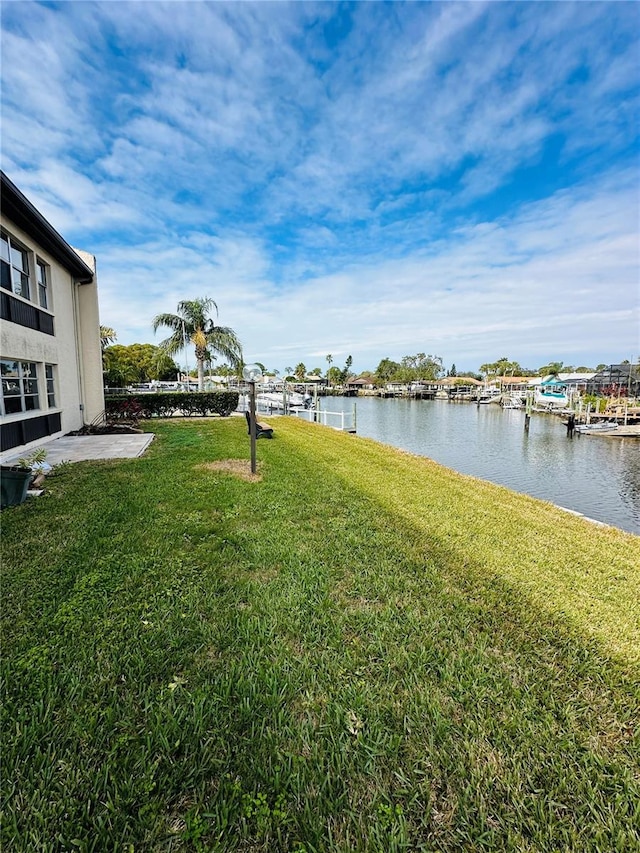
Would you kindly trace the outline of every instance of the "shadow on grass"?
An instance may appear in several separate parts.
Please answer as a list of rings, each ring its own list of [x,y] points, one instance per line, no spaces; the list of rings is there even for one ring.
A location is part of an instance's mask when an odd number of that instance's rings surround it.
[[[32,504],[11,516],[5,534],[4,773],[5,843],[14,849],[104,849],[130,844],[151,850],[625,850],[637,845],[638,762],[633,742],[638,709],[636,671],[538,606],[441,533],[430,535],[347,480],[334,462],[309,451],[307,435],[279,429],[279,439],[260,449],[264,482],[248,484],[221,472],[192,470],[195,464],[242,456],[245,443],[240,424],[157,426],[158,438],[147,458],[117,465],[84,465],[52,487],[51,503]]]

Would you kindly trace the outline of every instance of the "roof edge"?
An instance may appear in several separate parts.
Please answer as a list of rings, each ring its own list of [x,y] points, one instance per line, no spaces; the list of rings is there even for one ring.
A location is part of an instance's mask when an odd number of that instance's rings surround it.
[[[91,269],[9,178],[4,172],[0,170],[2,213],[35,240],[72,274],[77,281],[83,284],[92,283],[95,275]]]

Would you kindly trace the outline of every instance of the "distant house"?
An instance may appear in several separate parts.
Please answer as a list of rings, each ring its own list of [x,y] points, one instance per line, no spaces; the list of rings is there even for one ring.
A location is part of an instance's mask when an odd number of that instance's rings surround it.
[[[93,256],[73,249],[4,173],[0,171],[1,183],[0,253],[1,257],[0,363],[2,384],[0,403],[1,453],[36,446],[45,440],[79,428],[99,415],[104,409],[96,270]]]
[[[594,376],[594,373],[561,373],[554,375],[531,377],[527,380],[529,388],[537,388],[551,379],[557,384],[561,384],[566,387],[569,391],[583,393],[588,393]]]
[[[558,374],[559,378],[566,387],[570,390],[582,393],[586,393],[589,386],[593,379],[594,375],[593,373],[574,373],[562,373]]]
[[[462,388],[472,388],[482,386],[484,383],[472,377],[464,376],[450,376],[435,380],[432,384],[431,382],[432,387],[443,388],[457,387]]]
[[[513,376],[504,376],[496,376],[492,381],[494,383],[498,386],[503,393],[517,393],[526,391],[527,387],[531,385],[531,377]]]
[[[607,396],[621,396],[640,397],[640,363],[633,364],[629,362],[623,362],[618,364],[611,364],[592,375],[588,383],[588,393]]]
[[[375,386],[374,382],[370,378],[363,377],[359,378],[351,379],[347,381],[347,389],[356,391],[361,390],[373,390]]]

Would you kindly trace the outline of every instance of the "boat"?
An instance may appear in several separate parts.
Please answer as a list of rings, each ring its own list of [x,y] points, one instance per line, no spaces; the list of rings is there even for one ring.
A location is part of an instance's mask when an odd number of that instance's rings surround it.
[[[567,387],[558,377],[552,376],[548,376],[542,382],[535,392],[534,402],[537,407],[547,411],[567,408],[569,402],[569,398],[567,392]]]
[[[481,405],[493,403],[499,403],[502,395],[501,389],[496,386],[486,386],[479,392],[479,396],[477,402]]]
[[[607,432],[618,429],[618,423],[614,421],[603,421],[579,425],[575,427],[576,431],[583,434],[603,432]]]
[[[270,413],[283,412],[286,406],[286,412],[304,409],[308,407],[302,394],[288,390],[283,392],[273,391],[265,392],[261,392],[256,395],[256,405],[259,410]]]
[[[522,399],[518,395],[512,394],[512,395],[502,397],[501,404],[503,409],[522,409],[524,405]]]

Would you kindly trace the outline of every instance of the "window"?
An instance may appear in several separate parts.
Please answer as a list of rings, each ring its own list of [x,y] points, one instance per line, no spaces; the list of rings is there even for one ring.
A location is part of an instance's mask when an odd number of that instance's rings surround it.
[[[29,263],[28,252],[2,231],[0,239],[1,278],[0,283],[2,287],[26,299],[30,299]]]
[[[55,397],[54,366],[46,363],[45,368],[47,403],[49,408],[55,408],[56,404]]]
[[[37,365],[34,363],[5,360],[1,360],[0,365],[0,370],[2,382],[2,406],[4,415],[36,410],[40,408],[39,401],[37,375]]]
[[[48,308],[48,277],[49,279],[48,267],[44,263],[37,259],[36,264],[36,269],[38,293],[39,306],[46,309]]]

